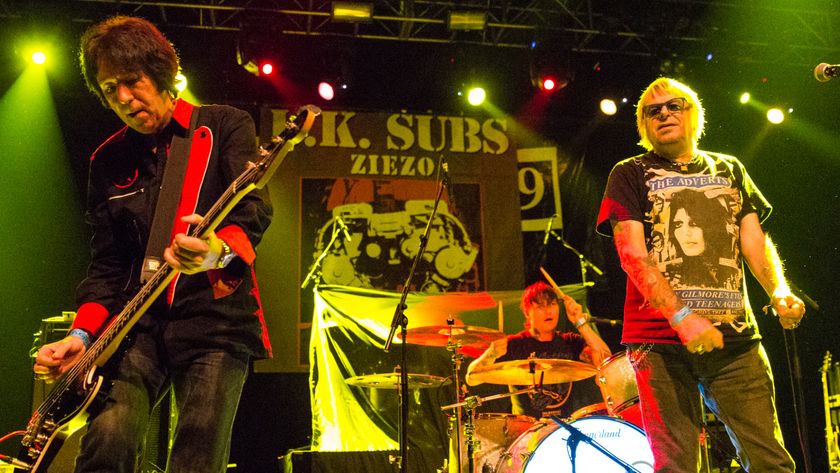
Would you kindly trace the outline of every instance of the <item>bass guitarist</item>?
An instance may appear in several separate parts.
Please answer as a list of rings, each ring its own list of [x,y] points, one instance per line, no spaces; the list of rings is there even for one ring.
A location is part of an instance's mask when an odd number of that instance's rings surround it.
[[[206,212],[256,155],[254,123],[248,113],[228,106],[194,106],[178,98],[175,86],[180,61],[173,46],[154,25],[140,18],[117,16],[91,26],[81,38],[80,61],[87,87],[127,125],[103,143],[90,159],[86,218],[92,228],[91,263],[77,291],[78,313],[68,337],[40,348],[33,368],[37,376],[53,380],[73,367],[141,286],[144,270],[153,271],[163,260],[179,273],[135,325],[120,347],[104,366],[105,380],[95,402],[88,408],[89,423],[75,467],[76,472],[135,472],[152,408],[171,387],[179,413],[167,471],[205,473],[226,471],[233,422],[251,359],[271,356],[253,270],[256,246],[270,222],[273,212],[265,189],[246,194],[217,227],[203,238],[187,237],[189,226],[199,224]]]

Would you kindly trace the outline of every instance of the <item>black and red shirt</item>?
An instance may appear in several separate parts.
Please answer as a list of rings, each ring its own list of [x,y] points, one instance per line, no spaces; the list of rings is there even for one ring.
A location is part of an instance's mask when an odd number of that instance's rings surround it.
[[[78,286],[76,296],[79,307],[73,326],[97,334],[140,288],[139,277],[168,154],[168,144],[173,134],[187,135],[193,105],[178,99],[171,122],[157,135],[143,135],[125,126],[97,149],[90,161],[86,218],[92,229],[91,258],[86,277]],[[166,347],[175,356],[187,359],[195,352],[216,349],[262,357],[271,355],[253,271],[254,249],[271,221],[272,209],[266,190],[255,190],[243,197],[215,231],[239,256],[225,268],[191,275],[180,274],[175,284],[159,298],[138,323],[138,327],[154,325]],[[174,233],[184,231],[178,218],[195,212],[203,216],[256,156],[256,133],[253,121],[247,112],[223,105],[197,107],[198,121],[192,139],[186,176],[180,198]]]
[[[673,163],[651,152],[621,161],[612,169],[598,216],[597,232],[608,236],[612,235],[611,221],[635,220],[642,223],[649,256],[669,282],[678,297],[694,312],[710,320],[720,328],[727,340],[759,338],[756,325],[746,294],[740,246],[740,221],[748,213],[757,213],[760,223],[766,219],[772,208],[756,187],[743,166],[734,156],[700,151],[693,161],[684,165]],[[624,314],[622,343],[680,343],[677,334],[661,314],[650,306],[632,282],[628,278]]]

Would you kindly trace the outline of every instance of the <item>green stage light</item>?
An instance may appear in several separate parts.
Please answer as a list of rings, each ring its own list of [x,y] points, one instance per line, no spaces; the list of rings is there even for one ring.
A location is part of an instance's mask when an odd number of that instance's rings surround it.
[[[741,104],[745,104],[749,102],[751,98],[751,96],[749,92],[746,92],[742,94],[739,99]]]
[[[485,101],[486,97],[486,92],[483,88],[479,87],[475,87],[470,89],[467,95],[467,99],[469,104],[476,106],[481,105]]]
[[[777,108],[772,108],[767,111],[767,118],[769,122],[774,124],[778,124],[782,123],[785,119],[785,114],[781,109]]]
[[[180,71],[175,78],[175,87],[178,92],[183,92],[187,88],[188,84],[187,77]]]
[[[31,60],[36,64],[41,65],[45,63],[46,61],[46,54],[42,51],[34,51],[31,56]]]

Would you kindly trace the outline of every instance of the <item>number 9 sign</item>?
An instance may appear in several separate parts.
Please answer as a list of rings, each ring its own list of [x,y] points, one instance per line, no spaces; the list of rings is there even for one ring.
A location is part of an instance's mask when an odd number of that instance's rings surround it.
[[[554,218],[554,228],[560,228],[562,224],[562,212],[558,179],[559,173],[566,169],[567,163],[564,159],[563,164],[558,163],[556,146],[542,148],[526,148],[517,150],[518,172],[518,187],[520,195],[520,200],[522,231],[544,231],[549,215],[556,214],[561,218]]]

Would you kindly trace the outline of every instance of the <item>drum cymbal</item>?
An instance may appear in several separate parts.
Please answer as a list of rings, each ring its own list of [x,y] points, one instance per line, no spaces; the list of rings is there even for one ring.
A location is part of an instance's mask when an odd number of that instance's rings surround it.
[[[493,341],[505,337],[504,333],[493,329],[477,326],[456,325],[451,327],[451,339],[453,343],[459,343],[462,345],[470,345],[483,342],[488,344]],[[409,328],[406,333],[407,343],[419,345],[430,346],[445,347],[450,339],[450,326],[446,325],[439,326],[426,326],[413,328]]]
[[[475,368],[470,375],[471,384],[480,383],[515,385],[530,385],[539,383],[542,375],[544,384],[556,384],[581,380],[592,376],[598,371],[595,367],[589,364],[577,361],[562,359],[536,359],[512,360]]]
[[[383,389],[399,389],[400,385],[400,373],[383,373],[358,376],[345,379],[346,383],[353,386]],[[437,387],[449,384],[450,380],[439,376],[420,374],[410,374],[408,376],[408,385],[409,389],[429,388]]]

